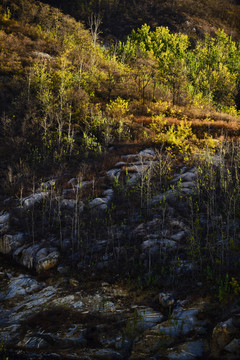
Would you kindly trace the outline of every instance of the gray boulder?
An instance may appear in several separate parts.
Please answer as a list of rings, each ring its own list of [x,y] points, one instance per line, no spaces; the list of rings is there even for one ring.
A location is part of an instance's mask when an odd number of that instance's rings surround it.
[[[167,354],[167,358],[171,360],[194,360],[194,359],[202,357],[204,352],[204,344],[202,340],[197,340],[199,341],[193,341],[187,342],[178,346],[173,349]]]

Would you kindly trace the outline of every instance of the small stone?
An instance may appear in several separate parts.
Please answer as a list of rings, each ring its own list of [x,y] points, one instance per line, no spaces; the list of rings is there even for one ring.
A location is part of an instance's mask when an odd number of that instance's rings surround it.
[[[162,307],[168,308],[174,305],[175,300],[172,294],[173,293],[160,293],[159,296],[159,301],[160,305],[164,306]]]
[[[114,166],[117,168],[121,168],[127,164],[124,162],[117,162]]]
[[[80,189],[82,189],[89,186],[93,184],[93,181],[81,181],[75,185],[75,188]]]
[[[57,269],[58,272],[63,275],[67,274],[70,270],[70,267],[61,265],[59,265]]]
[[[77,185],[78,182],[77,178],[72,178],[66,183],[69,185]]]
[[[157,312],[150,308],[144,308],[146,309],[139,310],[138,313],[139,320],[137,322],[137,327],[141,329],[141,330],[145,330],[153,327],[157,324],[161,323],[163,321],[164,317],[161,313]]]
[[[36,57],[43,58],[49,60],[51,60],[53,57],[47,53],[38,51],[34,51],[33,53],[32,51],[32,55]]]
[[[110,188],[110,189],[105,190],[103,193],[103,195],[106,200],[106,202],[110,202],[112,200],[114,193],[113,189]]]
[[[121,169],[110,169],[112,170],[108,170],[106,173],[108,177],[112,180],[119,178],[119,177],[121,173]]]
[[[78,287],[79,285],[79,284],[78,280],[70,278],[69,280],[69,284],[74,287]]]
[[[138,154],[139,156],[144,157],[152,157],[156,155],[155,151],[151,149],[147,149],[140,151]]]
[[[130,161],[130,160],[133,161],[135,160],[136,162],[138,159],[138,155],[136,154],[130,154],[126,155],[122,155],[121,157],[123,160]]]
[[[186,236],[186,232],[185,231],[181,231],[171,236],[171,239],[175,241],[179,241],[183,240]]]
[[[96,198],[92,200],[89,204],[89,205],[91,209],[104,205],[106,205],[106,199],[100,198]]]

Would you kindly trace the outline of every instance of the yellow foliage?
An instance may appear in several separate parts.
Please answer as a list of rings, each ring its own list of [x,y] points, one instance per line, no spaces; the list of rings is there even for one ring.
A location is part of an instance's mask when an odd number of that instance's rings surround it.
[[[230,283],[230,284],[235,295],[238,295],[240,292],[240,286],[237,280],[233,277],[232,276]]]
[[[153,115],[158,115],[165,112],[170,108],[171,104],[169,101],[158,100],[158,101],[149,103],[148,112],[149,113]]]
[[[119,97],[115,100],[110,101],[110,103],[106,105],[106,110],[109,115],[117,120],[121,120],[126,115],[129,110],[128,105],[129,107],[129,103],[128,101],[123,99],[120,97]]]

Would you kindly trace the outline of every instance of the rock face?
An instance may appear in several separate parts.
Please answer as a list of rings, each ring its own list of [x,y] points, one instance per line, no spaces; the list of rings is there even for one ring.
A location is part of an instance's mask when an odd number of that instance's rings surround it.
[[[5,263],[10,258],[24,267],[17,271],[8,265],[0,266],[0,341],[18,348],[10,358],[42,359],[128,359],[132,360],[159,359],[207,359],[209,355],[218,359],[240,359],[239,309],[226,321],[212,324],[205,312],[205,305],[198,299],[200,294],[191,299],[191,292],[181,291],[181,282],[196,285],[197,293],[203,288],[203,283],[194,284],[195,266],[192,258],[189,254],[189,239],[191,235],[191,225],[188,218],[188,197],[193,194],[198,173],[195,168],[178,167],[178,171],[160,193],[151,184],[152,177],[159,176],[159,165],[155,151],[151,149],[146,149],[135,154],[123,155],[110,170],[101,173],[99,180],[89,181],[89,176],[81,181],[75,176],[62,179],[64,188],[57,188],[56,180],[49,180],[39,186],[37,192],[22,199],[17,208],[0,213],[0,252]],[[130,282],[132,273],[137,274],[135,283]]]
[[[15,343],[22,349],[29,352],[29,359],[37,349],[41,350],[45,356],[55,354],[61,357],[67,349],[68,354],[77,354],[78,358],[101,359],[144,359],[158,356],[173,359],[196,359],[202,356],[207,349],[202,339],[179,342],[183,334],[200,333],[199,328],[204,327],[205,323],[197,318],[202,308],[201,304],[193,308],[184,308],[176,306],[173,311],[174,319],[166,320],[166,316],[151,308],[138,305],[127,301],[129,294],[119,286],[102,283],[98,289],[92,289],[88,296],[85,291],[79,291],[79,285],[68,288],[68,295],[64,284],[57,281],[53,286],[49,286],[44,282],[37,281],[33,276],[21,274],[17,275],[9,273],[4,277],[3,285],[0,295],[0,309],[3,315],[0,319],[0,339],[10,346]],[[94,317],[98,323],[93,324]],[[165,293],[162,297],[170,295]],[[181,327],[177,322],[181,322]]]

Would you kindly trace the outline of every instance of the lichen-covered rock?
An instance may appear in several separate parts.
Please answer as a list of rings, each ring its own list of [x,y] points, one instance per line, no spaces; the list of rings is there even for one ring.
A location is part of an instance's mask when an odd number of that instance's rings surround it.
[[[236,356],[236,359],[239,359],[240,357],[240,339],[238,339],[234,338],[231,342],[224,347],[224,350],[228,353],[232,354]]]
[[[1,215],[0,216],[0,235],[2,235],[6,234],[9,229],[9,225],[10,215],[9,213],[5,213]]]
[[[74,199],[63,199],[62,201],[61,199],[60,205],[61,209],[66,210],[72,210],[76,209],[78,213],[83,211],[84,207],[84,205],[82,201],[77,201]]]
[[[204,344],[202,340],[197,340],[199,341],[193,341],[187,342],[178,346],[170,351],[167,355],[168,360],[194,360],[194,359],[202,357],[204,352]]]
[[[70,185],[74,186],[78,184],[78,182],[77,178],[72,178],[66,183],[69,185]]]
[[[138,156],[143,157],[152,157],[156,155],[155,151],[151,149],[147,149],[140,151],[138,154]]]
[[[112,180],[116,179],[117,177],[118,179],[121,173],[121,169],[117,169],[119,168],[115,169],[111,169],[106,172],[107,176]]]
[[[205,322],[198,319],[198,315],[202,309],[201,305],[198,306],[200,307],[187,309],[177,308],[173,313],[172,318],[168,320],[154,326],[144,332],[142,336],[135,342],[134,342],[132,354],[130,358],[132,360],[143,359],[147,359],[151,356],[159,352],[166,352],[167,347],[173,344],[181,338],[193,332],[196,334],[203,334],[205,331]]]
[[[74,187],[77,189],[81,190],[93,184],[93,181],[79,181]]]
[[[173,294],[168,292],[169,293],[159,293],[159,301],[160,305],[164,307],[164,308],[168,308],[173,306],[175,301],[174,296],[173,298]]]
[[[128,178],[126,183],[128,187],[129,186],[133,186],[137,184],[141,176],[141,174],[139,173],[135,173],[130,175],[129,173],[129,178]]]
[[[31,349],[43,349],[49,347],[49,343],[45,340],[41,338],[34,336],[34,334],[27,334],[22,341],[19,341],[18,346],[19,346]]]
[[[173,235],[171,235],[171,239],[175,241],[179,241],[183,240],[186,236],[186,232],[185,231],[181,231]]]
[[[205,332],[205,325],[206,325],[204,321],[198,319],[198,315],[201,310],[200,308],[194,308],[190,309],[185,310],[181,309],[177,309],[172,313],[172,318],[161,324],[154,329],[157,330],[161,333],[174,339],[180,336],[184,336],[188,334],[193,331],[198,334],[201,334]]]
[[[22,256],[21,254],[20,262],[21,264],[29,269],[34,268],[35,264],[35,256],[38,251],[39,250],[41,245],[39,244],[35,244],[33,245],[32,245],[22,251]]]
[[[5,213],[1,215],[0,216],[0,224],[3,224],[8,222],[10,218],[10,214],[9,213]]]
[[[49,180],[43,183],[42,182],[38,190],[39,191],[43,191],[41,190],[45,191],[49,189],[53,189],[55,187],[56,183],[56,179],[51,179],[53,180]]]
[[[17,277],[12,277],[9,283],[8,288],[6,295],[2,295],[2,299],[6,300],[11,299],[15,297],[20,295],[25,296],[26,294],[30,294],[34,292],[35,291],[40,290],[43,286],[43,285],[39,283],[32,277],[27,275],[21,274]]]
[[[196,179],[197,173],[196,169],[195,168],[190,171],[186,172],[185,173],[176,175],[172,181],[170,182],[173,183],[174,183],[174,184],[178,182],[178,181],[185,182],[192,182]]]
[[[96,359],[109,360],[123,360],[124,358],[120,353],[110,349],[99,349],[101,350],[97,350],[94,354],[94,358]]]
[[[105,198],[96,198],[92,200],[89,204],[90,208],[94,210],[98,210],[102,211],[106,209],[107,209],[108,205],[107,207],[107,201],[109,201]]]
[[[137,339],[136,340],[133,344],[132,352],[130,358],[129,357],[130,360],[149,359],[151,355],[153,355],[164,350],[168,346],[173,343],[173,340],[165,335],[151,329],[146,331],[145,332],[141,338]]]
[[[58,250],[52,250],[47,256],[43,256],[41,259],[40,257],[38,261],[36,264],[36,270],[38,273],[44,271],[48,270],[54,267],[58,264],[60,256],[60,254]]]
[[[212,356],[217,358],[226,345],[232,340],[234,336],[238,331],[238,330],[233,324],[233,318],[229,318],[227,321],[221,322],[217,324],[213,330],[212,337],[211,350],[211,354]]]
[[[157,324],[161,323],[163,321],[164,317],[162,314],[150,308],[146,308],[138,311],[138,319],[136,323],[136,325],[139,329],[144,330],[146,330],[153,327]]]
[[[114,193],[113,189],[110,188],[110,189],[105,190],[103,193],[104,199],[106,199],[106,202],[109,203],[113,198]]]
[[[18,233],[13,235],[9,234],[10,235],[5,234],[1,239],[0,237],[0,252],[4,254],[9,254],[11,253],[18,248],[23,245],[24,241],[24,234],[22,233]]]
[[[168,252],[176,250],[178,246],[176,242],[174,240],[166,239],[151,239],[144,241],[141,246],[143,251],[150,251],[150,253],[154,254],[159,251],[160,248],[163,249]]]
[[[41,202],[44,199],[48,197],[48,191],[43,191],[31,195],[23,199],[22,198],[21,204],[25,210],[31,207],[37,203]]]

